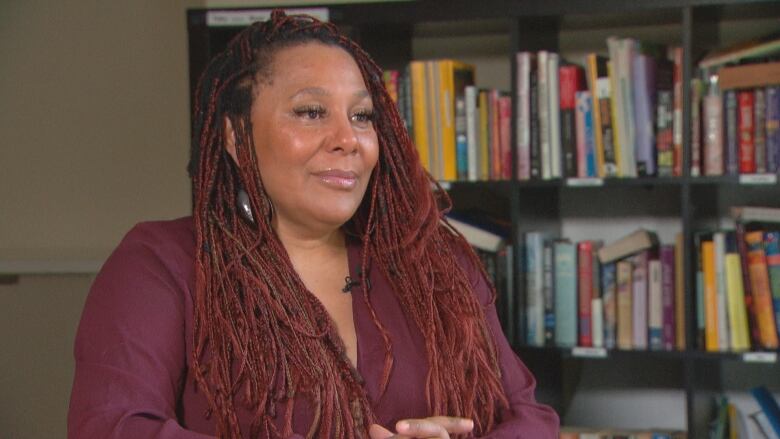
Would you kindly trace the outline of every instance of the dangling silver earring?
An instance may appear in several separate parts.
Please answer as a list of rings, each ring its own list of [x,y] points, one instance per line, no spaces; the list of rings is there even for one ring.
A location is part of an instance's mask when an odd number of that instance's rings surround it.
[[[241,216],[250,223],[254,224],[254,220],[249,197],[247,193],[242,188],[238,190],[236,200]]]

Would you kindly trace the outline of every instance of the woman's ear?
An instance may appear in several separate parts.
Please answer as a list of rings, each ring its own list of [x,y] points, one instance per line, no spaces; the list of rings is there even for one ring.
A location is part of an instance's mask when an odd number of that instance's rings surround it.
[[[228,153],[232,158],[235,165],[238,165],[238,162],[236,150],[236,133],[232,125],[232,123],[229,117],[225,115],[224,122],[224,133],[225,137],[224,142],[225,148]]]

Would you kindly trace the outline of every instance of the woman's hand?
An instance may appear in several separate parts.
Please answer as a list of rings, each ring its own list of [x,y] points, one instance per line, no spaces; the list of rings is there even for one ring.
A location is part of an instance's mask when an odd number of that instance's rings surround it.
[[[402,420],[396,423],[396,434],[377,424],[373,424],[369,430],[370,439],[395,439],[428,438],[449,439],[451,434],[462,434],[471,432],[474,426],[473,420],[465,418],[437,416],[433,417],[418,419],[410,419]]]

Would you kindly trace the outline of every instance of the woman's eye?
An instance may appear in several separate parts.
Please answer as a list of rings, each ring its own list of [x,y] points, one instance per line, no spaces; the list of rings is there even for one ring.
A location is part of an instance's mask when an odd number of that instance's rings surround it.
[[[326,113],[324,108],[317,106],[306,106],[308,107],[296,108],[293,112],[298,116],[307,119],[314,120],[322,118]]]
[[[364,110],[366,111],[360,111],[356,113],[352,117],[354,121],[364,123],[369,123],[373,121],[374,119],[374,115],[373,111],[369,110]]]

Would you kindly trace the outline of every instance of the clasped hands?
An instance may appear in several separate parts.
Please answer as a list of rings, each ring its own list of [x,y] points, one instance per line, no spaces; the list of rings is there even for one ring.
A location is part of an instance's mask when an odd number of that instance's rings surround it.
[[[369,430],[370,439],[417,439],[426,438],[449,439],[451,434],[464,434],[469,433],[473,430],[474,424],[472,420],[464,418],[454,417],[437,416],[427,418],[402,420],[396,423],[396,434],[377,424],[373,424]]]

